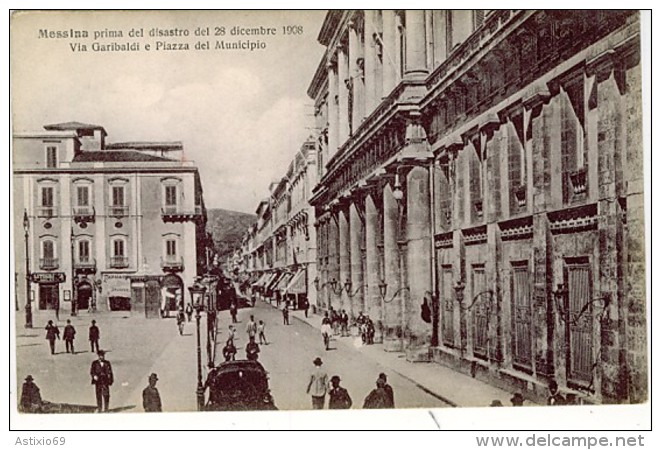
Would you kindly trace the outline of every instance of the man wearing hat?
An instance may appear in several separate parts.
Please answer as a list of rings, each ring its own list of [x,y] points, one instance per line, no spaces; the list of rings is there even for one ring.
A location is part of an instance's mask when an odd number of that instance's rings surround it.
[[[92,378],[92,382],[95,386],[96,390],[97,408],[98,412],[105,411],[107,412],[109,408],[110,388],[114,381],[113,374],[110,362],[105,360],[105,350],[98,350],[98,359],[91,364],[90,374]]]
[[[65,341],[66,351],[68,353],[75,354],[74,347],[74,342],[76,331],[74,327],[71,323],[71,320],[67,320],[67,324],[64,329],[63,336],[63,340]]]
[[[22,389],[19,407],[21,412],[30,413],[38,413],[42,411],[42,400],[38,386],[33,382],[34,378],[30,375],[27,375],[23,384]]]
[[[55,340],[60,339],[60,335],[59,328],[54,324],[52,320],[49,320],[47,326],[45,327],[46,333],[46,338],[49,342],[50,349],[51,355],[55,355]]]
[[[523,406],[524,400],[524,399],[521,393],[518,392],[513,395],[513,396],[510,400],[513,406]]]
[[[149,385],[144,389],[142,393],[143,399],[143,407],[146,412],[162,412],[162,405],[160,395],[158,389],[156,388],[156,384],[158,380],[157,374],[153,373],[149,376],[148,381]]]
[[[89,339],[91,347],[91,351],[94,353],[99,351],[99,345],[100,333],[99,329],[96,325],[96,321],[92,319],[91,325],[89,328]]]
[[[311,376],[307,389],[307,393],[311,395],[312,399],[312,405],[313,409],[324,409],[325,397],[328,384],[328,375],[321,367],[323,363],[321,358],[317,357],[313,362],[315,368]]]
[[[336,375],[331,377],[330,382],[332,386],[329,391],[329,409],[349,409],[352,405],[352,401],[346,389],[340,386],[340,377]]]

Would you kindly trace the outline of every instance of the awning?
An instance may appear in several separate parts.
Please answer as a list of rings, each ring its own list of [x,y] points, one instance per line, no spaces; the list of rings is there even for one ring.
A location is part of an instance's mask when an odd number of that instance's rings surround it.
[[[268,279],[264,286],[265,286],[266,290],[270,290],[268,291],[274,290],[274,288],[281,275],[281,272],[276,272],[272,274],[271,278]]]
[[[263,273],[256,282],[252,283],[252,286],[259,287],[261,287],[262,286],[269,275],[268,273]]]
[[[275,290],[282,291],[288,286],[289,282],[293,276],[293,274],[288,272],[287,272],[282,275],[277,284]]]
[[[292,278],[286,288],[284,294],[307,294],[305,270],[301,268]]]

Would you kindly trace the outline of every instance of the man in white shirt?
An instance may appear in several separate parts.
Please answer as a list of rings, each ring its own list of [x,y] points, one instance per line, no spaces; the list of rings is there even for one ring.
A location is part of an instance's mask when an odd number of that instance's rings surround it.
[[[323,363],[321,358],[317,357],[313,362],[315,368],[311,375],[307,389],[307,393],[311,395],[312,399],[312,405],[313,409],[324,409],[325,397],[328,387],[328,375],[321,367]]]

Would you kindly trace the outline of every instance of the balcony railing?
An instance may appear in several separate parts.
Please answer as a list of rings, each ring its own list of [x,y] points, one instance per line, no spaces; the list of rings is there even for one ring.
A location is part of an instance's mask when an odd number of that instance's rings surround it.
[[[78,259],[74,261],[74,268],[81,271],[92,271],[92,272],[96,270],[96,260],[92,258],[89,258],[85,259]]]
[[[37,211],[38,217],[45,218],[51,218],[56,216],[56,208],[52,206],[42,206],[44,207],[39,207]]]
[[[110,205],[108,211],[108,215],[112,217],[124,217],[128,216],[128,206],[116,205]]]
[[[128,263],[128,257],[122,256],[112,256],[110,259],[110,267],[113,268],[127,268],[129,264]]]
[[[185,209],[179,205],[168,205],[161,208],[161,215],[164,221],[195,221],[203,219],[203,209],[201,205],[197,205],[192,209]]]
[[[183,270],[183,258],[179,256],[167,256],[161,258],[161,268],[165,271],[179,271]]]
[[[86,222],[93,222],[95,217],[95,211],[94,207],[90,206],[78,206],[73,208],[73,213],[74,221],[81,223]]]
[[[47,258],[41,258],[40,261],[40,269],[43,270],[54,270],[59,268],[59,262],[58,258],[54,258],[51,257]]]

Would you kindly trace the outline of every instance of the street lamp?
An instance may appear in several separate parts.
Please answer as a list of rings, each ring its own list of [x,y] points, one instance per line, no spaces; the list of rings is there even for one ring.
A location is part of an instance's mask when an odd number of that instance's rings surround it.
[[[204,407],[204,388],[202,382],[201,350],[200,331],[200,325],[201,311],[204,307],[203,302],[206,287],[196,282],[191,286],[189,288],[192,303],[196,313],[195,317],[196,319],[197,345],[197,386],[196,391],[198,411],[202,411]]]
[[[29,221],[27,213],[27,210],[24,210],[23,224],[25,235],[25,262],[26,284],[26,290],[25,294],[26,296],[25,319],[25,328],[33,328],[31,301],[31,288],[30,281],[31,283],[30,264],[29,239]]]

